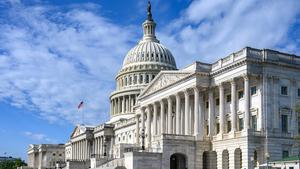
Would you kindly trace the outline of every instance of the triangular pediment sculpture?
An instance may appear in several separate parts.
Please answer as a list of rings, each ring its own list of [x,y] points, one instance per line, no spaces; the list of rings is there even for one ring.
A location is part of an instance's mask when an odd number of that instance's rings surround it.
[[[172,71],[161,71],[157,76],[142,92],[140,96],[141,97],[145,96],[159,90],[168,86],[186,77],[192,73],[188,72]]]

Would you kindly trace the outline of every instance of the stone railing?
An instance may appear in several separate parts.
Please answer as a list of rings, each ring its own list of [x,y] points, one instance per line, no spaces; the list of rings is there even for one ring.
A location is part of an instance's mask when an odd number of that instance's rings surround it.
[[[95,127],[94,131],[97,131],[102,130],[107,127],[112,127],[115,125],[109,124],[104,124],[106,123],[102,124],[98,126]]]
[[[129,119],[125,119],[120,121],[116,123],[115,124],[115,128],[120,128],[124,126],[131,125],[136,123],[136,119],[135,118],[131,118]]]
[[[248,59],[255,60],[263,62],[273,62],[277,64],[288,64],[293,65],[300,66],[300,56],[293,55],[272,50],[266,49],[260,50],[262,49],[258,49],[247,47],[237,52],[233,53],[228,56],[223,58],[212,64],[212,71],[216,71],[224,67],[242,59]]]

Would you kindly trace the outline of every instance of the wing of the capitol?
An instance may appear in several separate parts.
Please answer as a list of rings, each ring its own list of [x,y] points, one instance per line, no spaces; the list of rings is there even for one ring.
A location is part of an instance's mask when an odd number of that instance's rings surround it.
[[[82,169],[94,168],[101,169],[220,169],[236,169],[267,168],[276,165],[278,161],[298,155],[299,149],[295,137],[300,133],[300,117],[295,108],[300,99],[300,56],[280,52],[268,49],[257,49],[246,47],[223,58],[214,63],[204,63],[197,61],[181,69],[177,69],[176,62],[170,50],[161,44],[155,35],[156,24],[152,17],[150,4],[148,4],[148,15],[146,20],[143,24],[143,36],[136,46],[129,51],[124,60],[123,65],[116,77],[116,90],[110,94],[110,120],[97,126],[78,125],[71,134],[69,141],[64,145],[31,145],[28,151],[29,161],[28,168],[41,169],[51,168]],[[298,169],[299,161],[296,157],[289,169]]]

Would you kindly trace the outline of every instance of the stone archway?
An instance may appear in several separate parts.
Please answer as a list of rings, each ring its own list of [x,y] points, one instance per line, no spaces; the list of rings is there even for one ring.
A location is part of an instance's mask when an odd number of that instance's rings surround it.
[[[229,169],[229,154],[228,150],[224,150],[222,153],[222,169]]]
[[[234,154],[234,163],[235,169],[239,169],[242,168],[242,152],[240,148],[236,148],[238,149],[235,149]]]
[[[172,155],[171,154],[170,161],[170,169],[186,169],[187,167],[187,160],[185,155],[184,154],[176,153]]]
[[[203,154],[203,169],[216,169],[217,167],[217,153],[214,151],[205,151]]]

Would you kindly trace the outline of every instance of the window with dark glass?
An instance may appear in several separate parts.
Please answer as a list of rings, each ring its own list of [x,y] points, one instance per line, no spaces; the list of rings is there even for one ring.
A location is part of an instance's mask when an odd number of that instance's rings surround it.
[[[252,127],[254,130],[255,132],[257,129],[257,119],[256,115],[254,115],[251,117]]]
[[[218,106],[220,103],[220,101],[218,97],[216,100],[216,105]]]
[[[285,150],[283,150],[282,153],[282,158],[286,158],[289,157],[289,151]]]
[[[206,125],[206,133],[208,136],[209,132],[209,127],[210,126]]]
[[[281,86],[281,95],[288,95],[288,87],[286,86]]]
[[[257,89],[256,86],[252,86],[254,87],[251,87],[251,95],[255,95],[257,93]]]
[[[231,102],[231,95],[227,95],[226,100],[227,102]]]
[[[244,127],[244,123],[243,118],[239,118],[239,131],[243,130]]]
[[[217,135],[220,131],[220,124],[218,122],[216,125],[216,129]]]
[[[281,115],[281,127],[282,125],[281,129],[282,127],[282,132],[285,132],[285,134],[288,130],[288,116],[286,115]]]
[[[300,88],[298,88],[298,92],[296,93],[298,93],[298,97],[300,97]]]
[[[210,107],[209,106],[209,102],[206,102],[206,108]]]
[[[244,92],[243,91],[239,91],[238,94],[238,99],[240,99],[244,97]]]
[[[230,132],[231,130],[231,121],[227,121],[227,132]]]

